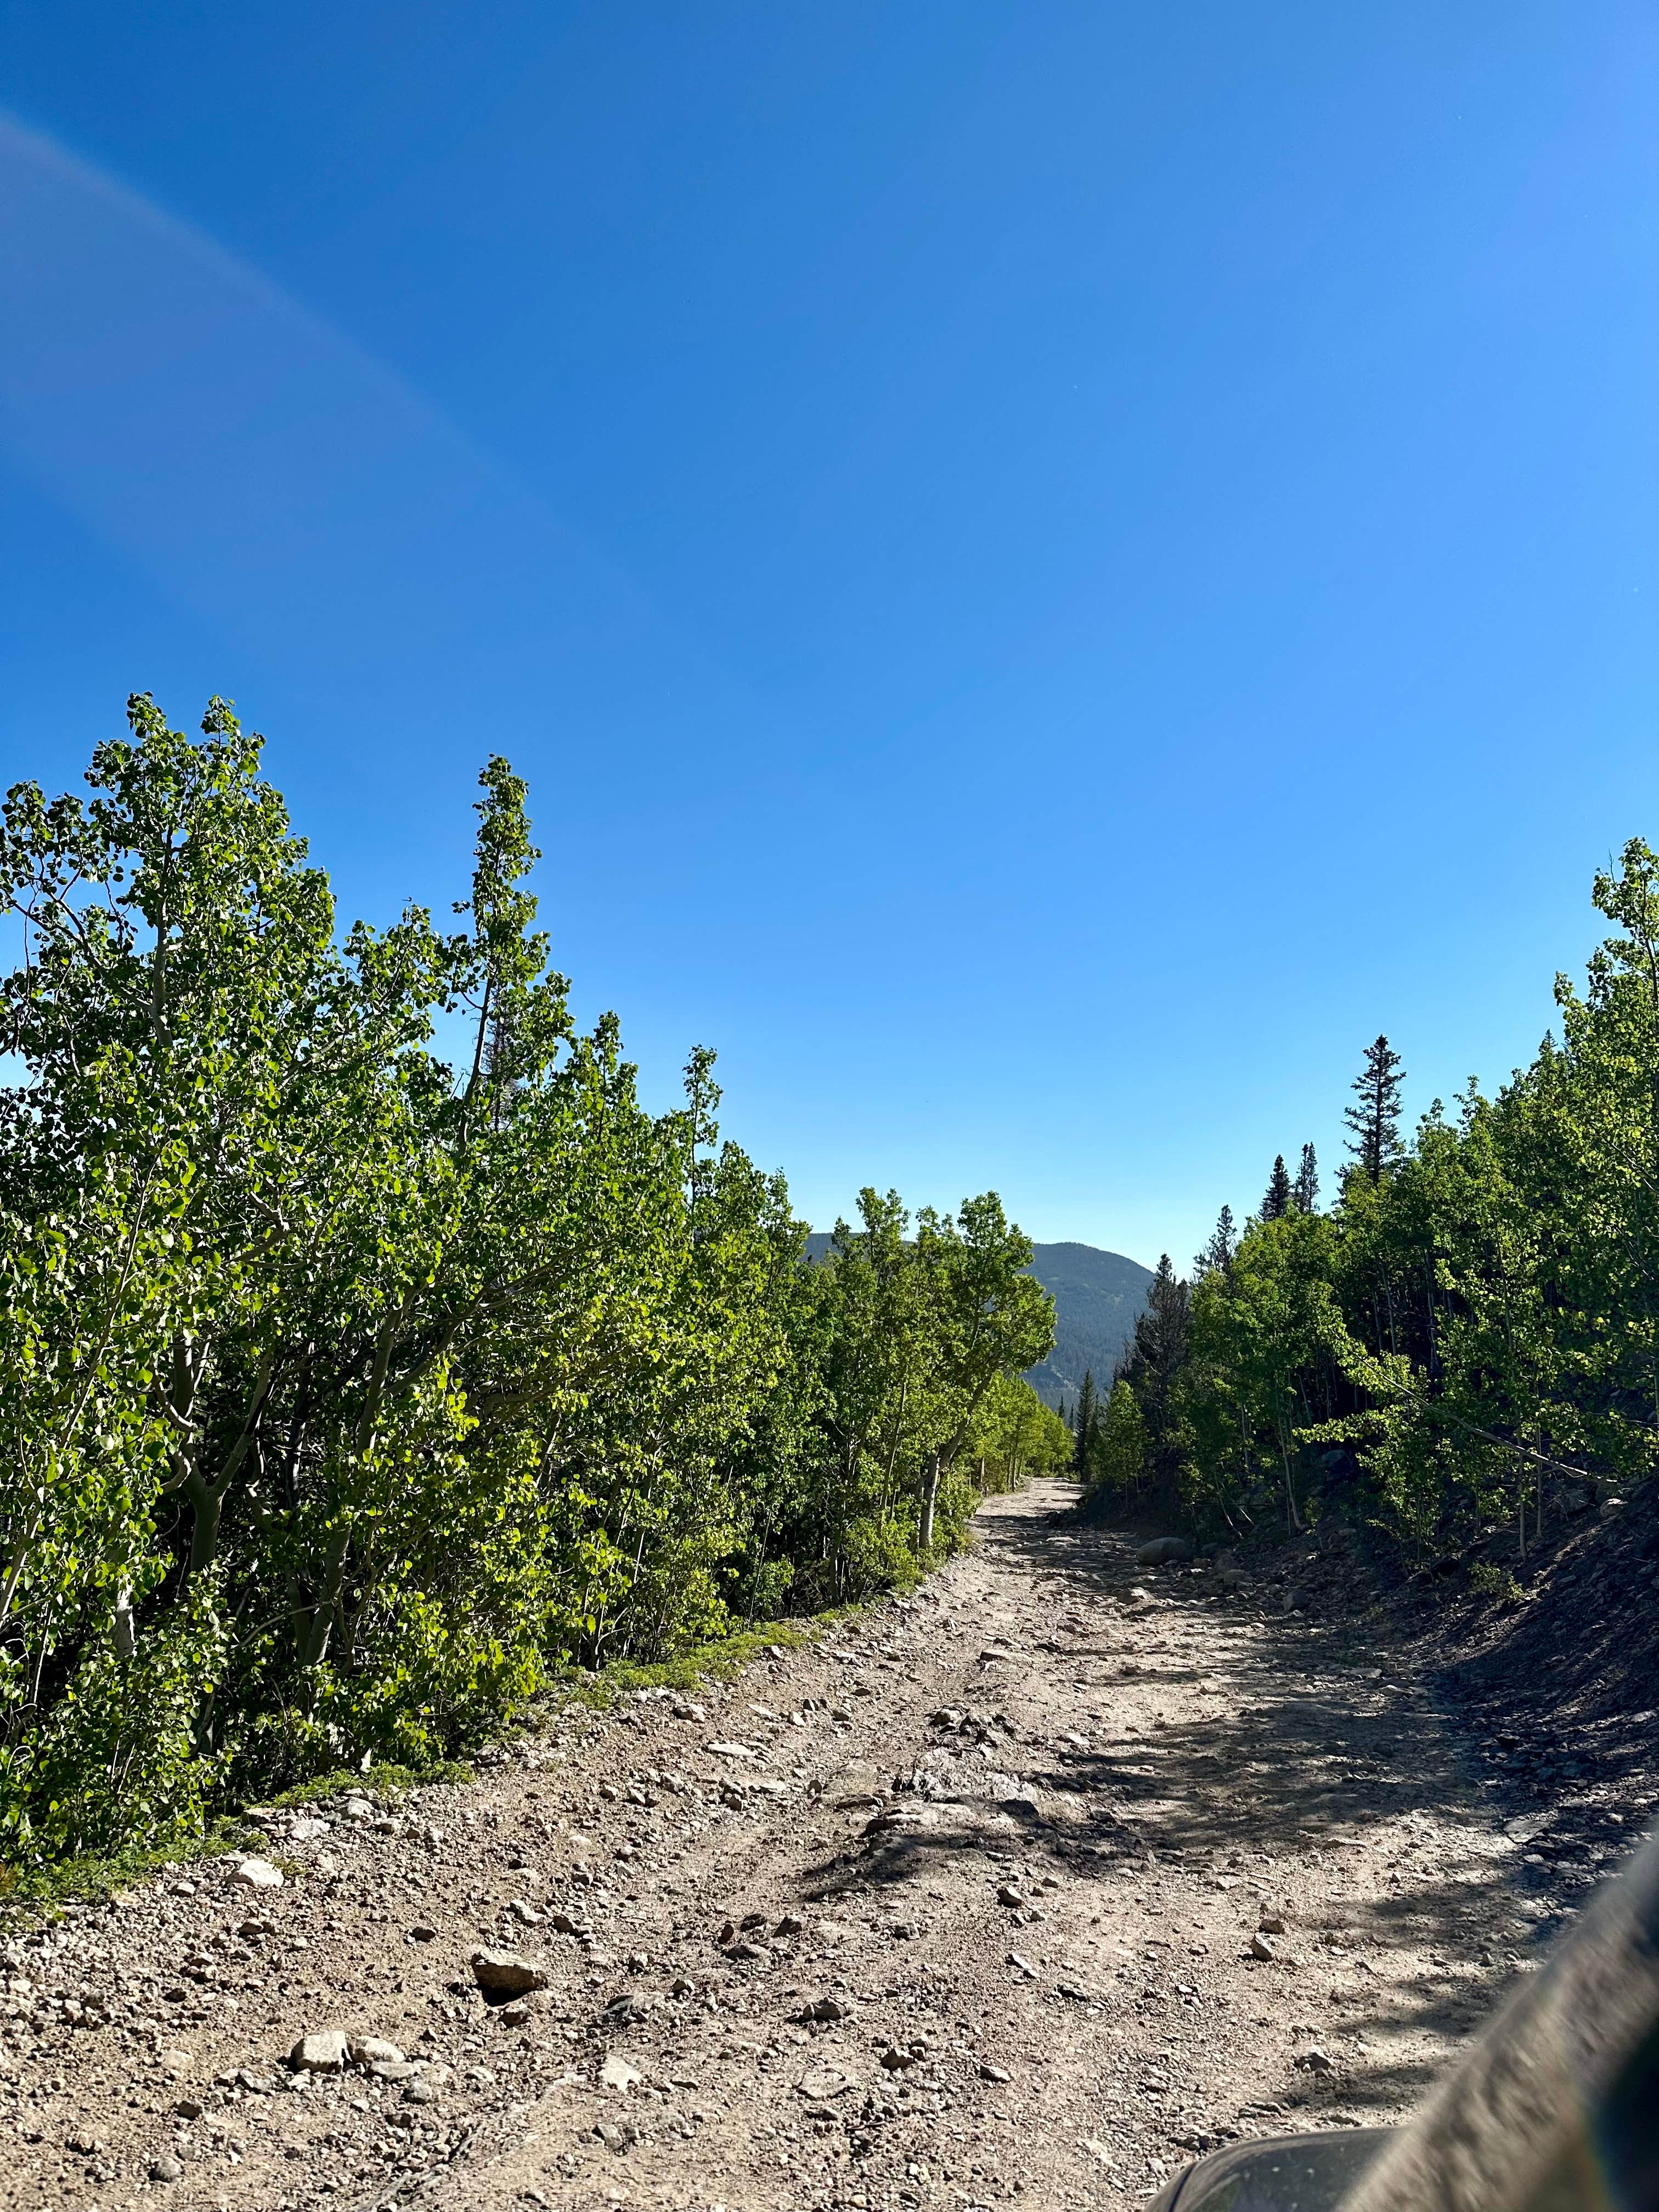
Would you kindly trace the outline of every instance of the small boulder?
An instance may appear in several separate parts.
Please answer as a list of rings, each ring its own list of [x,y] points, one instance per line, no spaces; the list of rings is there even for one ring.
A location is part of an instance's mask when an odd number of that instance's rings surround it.
[[[309,2031],[297,2040],[289,2052],[289,2065],[298,2071],[319,2072],[339,2072],[344,2069],[350,2056],[349,2038],[338,2029]]]
[[[599,2087],[623,2095],[639,2085],[643,2077],[638,2069],[619,2055],[613,2053],[606,2057],[600,2068],[599,2076]]]
[[[404,2051],[395,2044],[378,2037],[349,2038],[349,2055],[354,2063],[376,2075],[385,2067],[400,2068],[407,2063]]]
[[[177,2182],[183,2178],[184,2169],[179,2160],[169,2154],[162,2154],[152,2160],[149,2170],[151,2178],[155,2181],[169,2184]]]
[[[1258,1933],[1252,1937],[1249,1948],[1250,1955],[1257,1960],[1269,1962],[1276,1960],[1279,1954],[1274,1943],[1265,1935]]]
[[[477,1986],[488,1996],[513,1997],[547,1987],[548,1977],[543,1969],[522,1955],[490,1948],[483,1948],[471,1954],[470,1963]]]
[[[1145,1565],[1159,1565],[1191,1560],[1194,1547],[1187,1539],[1175,1536],[1167,1536],[1151,1540],[1137,1547],[1134,1555],[1137,1563]]]
[[[274,1889],[283,1887],[284,1878],[281,1870],[269,1861],[258,1856],[248,1856],[240,1860],[234,1870],[233,1880],[237,1885],[255,1889]]]

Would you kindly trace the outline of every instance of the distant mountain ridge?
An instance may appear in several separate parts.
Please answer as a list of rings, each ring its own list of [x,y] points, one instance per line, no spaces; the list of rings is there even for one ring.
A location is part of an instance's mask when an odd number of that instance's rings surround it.
[[[1048,1360],[1029,1372],[1028,1379],[1046,1403],[1075,1402],[1085,1370],[1091,1370],[1097,1388],[1108,1391],[1114,1368],[1132,1341],[1136,1321],[1143,1309],[1154,1272],[1121,1254],[1069,1242],[1035,1245],[1031,1272],[1055,1299],[1056,1342]]]
[[[1056,1301],[1056,1340],[1049,1359],[1029,1371],[1028,1378],[1043,1401],[1052,1406],[1076,1401],[1085,1370],[1091,1370],[1097,1387],[1109,1388],[1113,1370],[1130,1341],[1154,1273],[1127,1256],[1073,1242],[1035,1244],[1031,1273]],[[807,1256],[820,1261],[830,1249],[831,1234],[817,1231],[806,1241]]]

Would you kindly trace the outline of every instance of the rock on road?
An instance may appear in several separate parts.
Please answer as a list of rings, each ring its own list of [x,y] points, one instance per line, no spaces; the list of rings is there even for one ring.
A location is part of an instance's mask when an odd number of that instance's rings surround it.
[[[0,2088],[0,2206],[424,2207],[471,2212],[512,2205],[764,2209],[1137,2203],[1193,2154],[1242,2134],[1398,2118],[1520,1965],[1532,1920],[1505,1877],[1516,1850],[1466,1777],[1429,1698],[1333,1619],[1273,1614],[1187,1565],[1137,1569],[1123,1537],[1077,1522],[1069,1485],[1042,1483],[982,1509],[977,1544],[909,1601],[890,1601],[718,1688],[643,1694],[602,1716],[572,1707],[470,1784],[426,1787],[392,1808],[366,1796],[265,1816],[257,1864],[199,1863],[10,1944]]]

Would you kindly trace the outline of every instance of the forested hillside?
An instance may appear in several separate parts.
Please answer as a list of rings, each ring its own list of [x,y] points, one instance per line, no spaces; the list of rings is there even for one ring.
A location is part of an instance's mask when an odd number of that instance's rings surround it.
[[[907,1579],[958,1542],[976,1490],[1065,1454],[1062,1429],[1018,1377],[1051,1347],[1052,1302],[1028,1273],[1033,1249],[988,1193],[946,1216],[868,1190],[822,1265],[808,1267],[785,1186],[719,1136],[711,1054],[690,1054],[681,1107],[655,1117],[641,1106],[614,1016],[580,1032],[524,883],[535,859],[523,785],[499,757],[483,769],[473,880],[449,930],[412,906],[389,929],[339,928],[329,886],[259,769],[260,744],[215,700],[197,741],[170,727],[147,695],[129,702],[131,735],[96,749],[88,801],[16,785],[4,805],[0,881],[22,957],[5,981],[3,1044],[23,1070],[0,1102],[0,1831],[9,1862],[191,1835],[217,1799],[270,1790],[348,1761],[428,1761],[477,1736],[568,1663],[662,1654],[758,1617],[829,1605]],[[434,1051],[439,1016],[469,1040],[454,1067]]]
[[[1518,1596],[1511,1571],[1490,1554],[1504,1528],[1516,1559],[1555,1516],[1646,1479],[1659,1463],[1659,859],[1633,839],[1617,876],[1597,875],[1592,899],[1613,927],[1580,987],[1558,978],[1559,1024],[1530,1065],[1490,1097],[1472,1082],[1449,1110],[1437,1100],[1407,1142],[1401,1128],[1401,1058],[1384,1036],[1367,1048],[1347,1113],[1351,1146],[1334,1205],[1321,1210],[1316,1163],[1304,1146],[1297,1175],[1276,1159],[1261,1205],[1238,1234],[1228,1211],[1186,1280],[1164,1260],[1122,1380],[1091,1423],[1085,1456],[1102,1489],[1158,1504],[1217,1532],[1271,1522],[1294,1529],[1332,1512],[1379,1530],[1411,1561],[1447,1560],[1480,1543],[1473,1586],[1500,1602]]]
[[[1028,1378],[1048,1405],[1075,1407],[1086,1374],[1102,1389],[1109,1388],[1116,1365],[1127,1351],[1153,1277],[1152,1270],[1121,1255],[1074,1243],[1034,1244],[1031,1273],[1054,1299],[1055,1340],[1048,1358],[1030,1371]]]

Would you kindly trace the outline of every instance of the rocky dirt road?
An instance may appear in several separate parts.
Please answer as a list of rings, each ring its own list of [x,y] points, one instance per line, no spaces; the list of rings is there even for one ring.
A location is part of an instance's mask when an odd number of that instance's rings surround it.
[[[264,1820],[261,1851],[284,1875],[278,1888],[214,1861],[10,1942],[0,2088],[0,2205],[193,2208],[646,2206],[744,2211],[1137,2203],[1194,2152],[1244,2132],[1371,2122],[1401,2114],[1518,1967],[1545,1909],[1508,1879],[1519,1853],[1422,1690],[1332,1614],[1281,1613],[1191,1568],[1137,1569],[1124,1538],[1076,1522],[1067,1486],[1044,1484],[985,1508],[977,1545],[909,1602],[890,1602],[694,1700],[653,1692],[602,1717],[573,1708],[470,1785],[426,1788],[395,1807],[346,1799]],[[481,1947],[520,1955],[546,1983],[515,2002],[487,2001],[470,1961]],[[338,2071],[295,2069],[289,2054],[307,2032],[325,2062],[352,2038],[358,2055]]]

